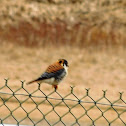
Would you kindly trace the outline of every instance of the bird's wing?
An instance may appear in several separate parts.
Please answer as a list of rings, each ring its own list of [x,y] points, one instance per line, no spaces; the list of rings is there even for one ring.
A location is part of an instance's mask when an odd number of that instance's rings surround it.
[[[45,72],[38,78],[34,80],[27,83],[28,84],[30,84],[34,82],[38,82],[43,80],[48,79],[53,77],[56,78],[61,75],[64,71],[64,68],[56,71],[53,70],[52,74],[51,72],[49,73],[50,72]]]
[[[62,74],[63,70],[64,72],[64,67],[59,64],[55,63],[51,65],[46,69],[46,71],[36,80],[41,80],[48,79],[54,77],[55,79],[58,75]]]
[[[45,72],[37,79],[38,81],[41,80],[52,78],[52,77],[57,78],[57,76],[60,76],[64,71],[64,69],[61,69],[56,71],[51,73]]]

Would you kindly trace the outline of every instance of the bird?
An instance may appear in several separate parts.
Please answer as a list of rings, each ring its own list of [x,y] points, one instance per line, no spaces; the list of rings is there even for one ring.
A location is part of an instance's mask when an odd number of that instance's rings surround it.
[[[33,83],[36,82],[40,84],[42,83],[46,83],[52,85],[52,86],[56,91],[58,87],[58,85],[68,74],[68,66],[69,68],[68,61],[65,59],[57,59],[59,60],[54,63],[48,66],[46,70],[44,70],[46,71],[42,73],[38,78],[33,80],[26,83],[28,85]]]

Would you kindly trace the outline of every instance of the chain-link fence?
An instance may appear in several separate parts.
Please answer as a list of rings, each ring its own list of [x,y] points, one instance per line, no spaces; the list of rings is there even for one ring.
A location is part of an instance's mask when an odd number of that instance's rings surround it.
[[[118,96],[117,100],[112,101],[108,99],[110,98],[106,96],[106,91],[103,91],[103,93],[101,97],[96,100],[94,100],[93,96],[90,95],[90,90],[88,89],[87,88],[85,92],[81,92],[84,96],[80,98],[77,94],[76,96],[74,92],[74,87],[71,87],[70,93],[62,95],[57,91],[52,91],[51,93],[47,94],[41,89],[40,84],[36,85],[36,89],[29,90],[29,86],[25,85],[25,84],[22,80],[20,86],[21,87],[11,87],[12,85],[9,86],[8,81],[9,80],[5,79],[5,85],[1,86],[0,89],[0,121],[1,125],[7,124],[24,125],[29,125],[40,126],[44,125],[45,126],[47,125],[54,126],[52,125],[61,126],[65,125],[70,126],[75,126],[79,125],[84,126],[102,126],[100,125],[109,126],[122,126],[126,125],[126,102],[123,98],[122,92],[119,93],[119,98]]]

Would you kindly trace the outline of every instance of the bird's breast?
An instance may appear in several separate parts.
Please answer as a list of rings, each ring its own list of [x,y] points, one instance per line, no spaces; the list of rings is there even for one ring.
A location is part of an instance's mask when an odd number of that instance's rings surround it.
[[[54,77],[47,79],[43,80],[44,83],[53,84],[55,80],[55,78]]]

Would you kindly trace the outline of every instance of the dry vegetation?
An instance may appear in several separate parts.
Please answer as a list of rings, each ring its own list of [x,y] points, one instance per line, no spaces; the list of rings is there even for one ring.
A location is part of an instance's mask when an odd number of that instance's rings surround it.
[[[108,90],[108,95],[109,99],[113,100],[117,99],[119,91],[126,91],[126,79],[125,74],[126,76],[126,54],[125,45],[126,35],[125,37],[126,29],[126,4],[125,0],[112,0],[107,2],[107,0],[101,0],[99,4],[97,0],[91,0],[76,2],[72,2],[75,0],[69,0],[69,2],[64,2],[64,0],[60,3],[59,1],[55,0],[50,1],[46,2],[44,0],[36,2],[35,0],[2,0],[0,3],[0,40],[1,44],[0,49],[0,59],[1,63],[0,68],[0,81],[1,85],[4,85],[4,78],[10,78],[9,85],[16,89],[16,88],[20,86],[20,80],[24,80],[28,81],[37,77],[42,73],[49,64],[60,58],[66,58],[69,62],[70,65],[68,77],[59,85],[58,91],[63,95],[70,91],[70,86],[75,86],[75,94],[79,97],[83,97],[86,88],[91,88],[90,94],[96,99],[102,96],[102,90]],[[41,87],[43,91],[47,94],[53,90],[50,85],[43,84]],[[36,88],[36,84],[25,87],[31,92],[33,89],[33,87]],[[125,92],[123,96],[126,96]],[[110,111],[110,117],[112,114]]]
[[[100,0],[100,2],[97,0],[91,0],[79,2],[72,3],[72,0],[69,0],[69,2],[62,0],[58,2],[57,0],[49,0],[51,1],[55,1],[50,3],[42,1],[43,2],[38,2],[34,0],[19,0],[21,1],[15,0],[16,1],[10,0],[11,1],[5,0],[0,1],[0,11],[1,9],[0,18],[0,32],[1,40],[5,39],[10,42],[22,45],[33,46],[41,45],[58,44],[65,44],[83,46],[87,46],[94,45],[92,46],[101,45],[101,46],[108,45],[106,46],[113,45],[125,45],[126,19],[126,15],[125,10],[126,0],[112,0],[108,1],[104,0]]]

